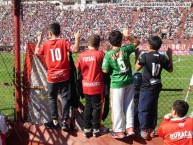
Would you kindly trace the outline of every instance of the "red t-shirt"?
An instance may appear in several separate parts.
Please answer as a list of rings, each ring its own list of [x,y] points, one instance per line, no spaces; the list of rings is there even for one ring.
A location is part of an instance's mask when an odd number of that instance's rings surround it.
[[[72,45],[69,41],[68,41],[64,39],[59,38],[55,39],[52,39],[45,41],[38,51],[38,54],[43,55],[44,55],[48,71],[47,74],[47,78],[48,82],[59,82],[64,81],[69,79],[69,76],[70,64],[69,64],[67,52],[70,52],[73,46]]]
[[[158,130],[157,131],[158,135],[164,139],[164,145],[193,145],[193,119],[191,118],[187,118],[173,119],[167,119],[167,115],[163,120]]]
[[[86,50],[80,54],[78,59],[76,62],[76,66],[82,73],[82,81],[83,93],[86,94],[90,95],[99,94],[103,93],[104,89],[103,73],[101,68],[103,59],[104,57],[104,52],[100,50],[90,49],[91,50]]]

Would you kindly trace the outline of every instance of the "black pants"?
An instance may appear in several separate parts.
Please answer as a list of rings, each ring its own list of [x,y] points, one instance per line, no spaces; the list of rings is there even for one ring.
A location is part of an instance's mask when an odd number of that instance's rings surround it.
[[[50,108],[51,114],[51,118],[54,119],[58,119],[58,108],[57,101],[58,93],[62,94],[61,95],[62,101],[62,118],[63,120],[67,120],[69,116],[69,107],[68,100],[67,95],[68,97],[68,92],[69,80],[66,81],[53,83],[49,83],[48,81],[48,96]]]
[[[100,128],[101,112],[102,103],[101,100],[101,95],[99,94],[93,95],[89,95],[85,94],[86,104],[85,103],[84,116],[84,128],[87,129],[93,128],[94,129],[98,129]]]

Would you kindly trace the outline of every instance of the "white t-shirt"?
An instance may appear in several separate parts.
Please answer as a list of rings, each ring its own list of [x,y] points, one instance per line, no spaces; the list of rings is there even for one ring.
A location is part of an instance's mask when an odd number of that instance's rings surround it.
[[[5,121],[5,119],[4,115],[1,115],[0,113],[0,145],[3,145],[1,134],[4,134],[8,132],[8,127]]]

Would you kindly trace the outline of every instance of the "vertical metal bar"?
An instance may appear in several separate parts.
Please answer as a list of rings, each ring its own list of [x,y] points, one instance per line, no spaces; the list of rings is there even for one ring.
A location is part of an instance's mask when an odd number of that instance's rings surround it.
[[[20,6],[21,0],[13,0],[14,22],[14,31],[15,33],[14,38],[15,44],[14,42],[15,52],[15,78],[16,90],[15,94],[16,102],[16,109],[17,121],[22,121],[22,105],[21,88],[21,75],[20,70],[21,72],[20,67],[20,24],[19,26],[20,22]]]

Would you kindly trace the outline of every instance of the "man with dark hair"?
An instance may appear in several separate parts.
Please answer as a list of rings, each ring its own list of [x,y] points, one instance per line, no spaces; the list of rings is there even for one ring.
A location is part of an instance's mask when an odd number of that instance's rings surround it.
[[[60,24],[58,23],[53,23],[48,26],[49,31],[51,31],[55,36],[59,36],[61,32],[60,31]]]
[[[135,66],[136,71],[140,71],[143,67],[142,76],[142,84],[140,90],[140,94],[138,108],[139,113],[138,116],[140,124],[141,131],[140,132],[142,138],[144,139],[148,139],[150,137],[148,136],[154,137],[155,135],[155,128],[157,124],[157,116],[158,100],[161,89],[162,89],[161,76],[162,69],[164,69],[168,71],[168,72],[172,72],[173,71],[172,58],[172,50],[168,48],[167,54],[168,58],[164,55],[161,54],[157,51],[160,49],[162,42],[161,38],[157,36],[151,36],[148,40],[149,44],[149,48],[148,52],[141,54]]]
[[[110,33],[108,40],[109,38],[109,43],[113,46],[121,47],[120,46],[122,45],[122,41],[123,35],[121,32],[114,30],[116,31],[112,31],[111,34]]]
[[[42,41],[42,37],[41,32],[38,36],[37,39],[38,41],[35,50],[35,54],[44,55],[47,68],[48,94],[49,103],[50,107],[51,115],[52,120],[50,122],[46,123],[45,124],[46,128],[55,129],[61,129],[62,125],[62,129],[66,131],[70,129],[69,128],[67,124],[67,122],[69,115],[69,106],[67,102],[68,100],[68,94],[69,78],[70,66],[67,53],[70,52],[78,52],[79,48],[80,32],[75,33],[75,42],[73,46],[68,40],[60,38],[60,24],[58,23],[53,23],[49,25],[48,30],[48,36],[49,40],[45,41],[41,47],[40,45]],[[62,101],[62,120],[63,120],[61,125],[60,124],[58,120],[58,112],[57,101],[58,91],[61,95]]]
[[[189,117],[185,117],[186,113],[187,114],[189,107],[188,103],[182,100],[176,100],[173,104],[171,112],[172,113],[166,114],[160,126],[157,131],[158,135],[163,138],[164,142],[164,145],[193,145],[193,119]]]
[[[79,56],[77,60],[76,65],[77,69],[81,71],[82,73],[82,83],[83,91],[85,98],[86,102],[84,112],[84,136],[88,137],[92,132],[93,136],[98,136],[100,133],[100,123],[102,114],[101,110],[102,106],[104,92],[104,88],[103,73],[101,68],[103,59],[104,57],[104,53],[102,50],[98,50],[100,45],[100,36],[98,35],[92,34],[94,35],[91,35],[88,41],[88,50],[83,51]]]
[[[178,100],[174,102],[173,105],[173,110],[175,110],[177,115],[180,117],[184,117],[187,113],[189,108],[189,105],[184,101]]]
[[[129,29],[128,28],[124,29],[123,34],[121,32],[116,30],[112,31],[109,35],[109,41],[111,50],[108,51],[105,55],[103,62],[102,68],[104,73],[109,73],[110,75],[111,80],[110,87],[110,93],[112,112],[112,116],[113,128],[112,137],[117,138],[122,138],[126,135],[124,134],[125,132],[127,136],[133,135],[134,133],[134,105],[133,101],[134,95],[134,88],[133,83],[132,68],[130,62],[130,55],[135,51],[137,47],[140,43],[139,40],[138,40],[129,34]],[[125,38],[131,42],[132,43],[125,46],[122,46],[122,42],[123,36],[124,35]],[[123,116],[125,116],[125,119],[123,119]]]
[[[153,49],[157,51],[161,48],[162,42],[161,38],[159,36],[155,36],[153,37],[149,37],[148,42],[150,46],[152,46]]]

